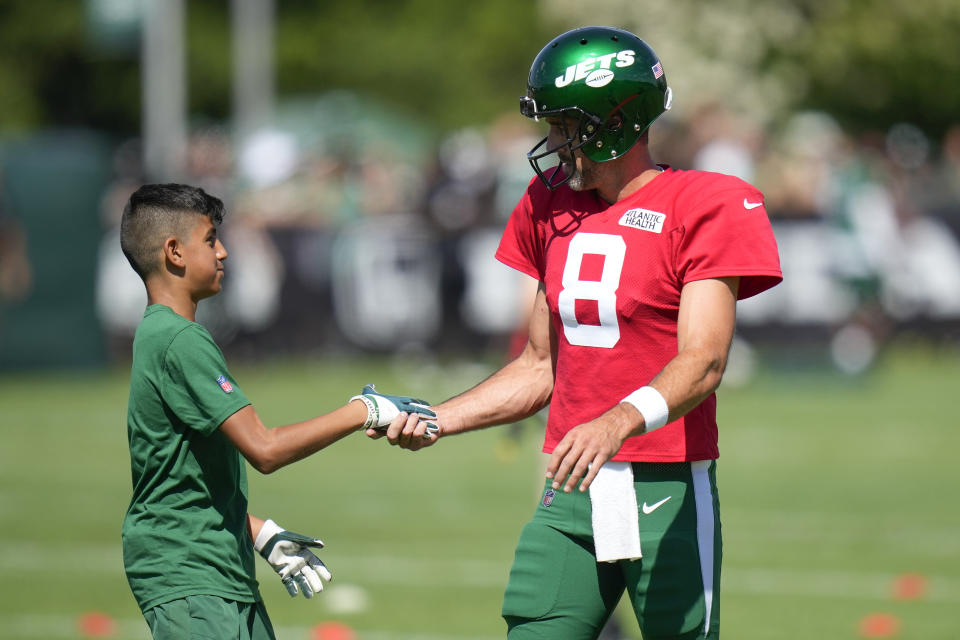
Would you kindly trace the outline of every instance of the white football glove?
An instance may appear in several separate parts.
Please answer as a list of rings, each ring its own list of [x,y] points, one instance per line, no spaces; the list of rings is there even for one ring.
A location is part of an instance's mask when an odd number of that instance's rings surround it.
[[[254,543],[254,547],[267,561],[279,575],[289,594],[293,597],[302,592],[306,599],[323,590],[322,578],[330,582],[332,575],[321,560],[310,551],[309,547],[323,548],[322,541],[284,530],[271,520],[266,520]]]
[[[359,399],[366,404],[368,411],[368,417],[362,428],[368,429],[383,430],[402,412],[411,413],[418,413],[430,417],[436,416],[426,401],[406,396],[399,396],[382,394],[376,391],[373,383],[364,386],[360,395],[353,396],[350,401]],[[429,437],[440,429],[436,424],[428,422],[425,437]]]

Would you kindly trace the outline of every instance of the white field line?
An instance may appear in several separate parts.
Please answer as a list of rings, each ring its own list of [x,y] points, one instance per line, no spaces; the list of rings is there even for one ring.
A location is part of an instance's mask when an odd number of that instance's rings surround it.
[[[325,554],[323,558],[336,577],[348,575],[351,583],[362,582],[391,585],[424,586],[504,587],[509,569],[509,561],[492,561],[464,558],[455,560],[385,556],[339,557],[334,554]],[[74,546],[66,553],[50,554],[48,546],[30,542],[5,541],[0,550],[0,576],[26,571],[35,572],[47,567],[56,570],[61,575],[69,573],[91,573],[123,575],[121,546],[95,545]],[[260,562],[257,567],[260,581],[269,580],[268,568]]]
[[[329,553],[325,559],[336,577],[353,585],[401,585],[418,587],[505,588],[510,561],[473,558],[448,559],[432,557],[415,558],[388,556],[337,556]],[[884,600],[891,598],[897,573],[885,571],[836,570],[813,568],[771,568],[723,565],[722,593],[753,595],[772,595]],[[63,577],[77,573],[123,576],[120,546],[88,545],[73,548],[67,553],[50,554],[48,547],[34,543],[6,541],[0,551],[0,579],[14,580],[19,572],[37,572],[48,568]],[[960,576],[927,575],[928,588],[924,601],[960,604]],[[264,582],[271,578],[265,566],[258,565],[260,580]]]
[[[899,548],[904,542],[908,542],[912,553],[927,556],[955,558],[960,552],[960,538],[957,534],[958,523],[942,522],[934,526],[909,523],[909,516],[890,514],[884,516],[803,511],[751,510],[747,509],[727,508],[724,512],[723,523],[732,523],[726,533],[725,540],[745,541],[755,539],[788,541],[792,540],[821,541],[835,546],[839,544],[863,544],[865,532],[873,543]]]

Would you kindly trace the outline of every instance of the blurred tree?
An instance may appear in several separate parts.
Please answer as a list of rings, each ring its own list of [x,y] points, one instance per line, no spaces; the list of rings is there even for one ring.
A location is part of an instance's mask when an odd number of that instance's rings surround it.
[[[539,0],[540,14],[561,16],[568,27],[584,24],[613,24],[632,30],[646,40],[664,60],[665,70],[675,93],[675,108],[682,111],[709,101],[719,101],[764,122],[785,115],[787,110],[802,108],[819,109],[832,113],[849,130],[885,129],[898,122],[911,121],[937,137],[957,120],[956,105],[960,103],[960,85],[950,80],[960,77],[960,58],[955,39],[960,27],[960,4],[954,0],[768,0],[759,4],[753,0],[726,0],[722,3],[705,3],[698,0],[677,0],[667,3],[609,0],[587,3],[576,0]]]
[[[829,110],[846,127],[856,130],[865,126],[883,128],[906,120],[939,137],[950,125],[960,121],[957,107],[960,103],[960,48],[956,37],[960,30],[960,3],[953,0],[845,0],[841,2],[809,0],[810,27],[799,40],[785,44],[779,54],[804,61],[808,72],[809,90],[803,102]]]
[[[0,133],[21,132],[48,126],[75,127],[82,126],[111,131],[135,131],[139,121],[140,92],[136,53],[120,53],[99,49],[87,38],[85,5],[81,2],[59,2],[55,0],[3,0],[0,4]]]
[[[551,32],[537,18],[535,3],[500,0],[464,4],[437,0],[347,0],[343,1],[277,0],[277,92],[282,95],[324,92],[341,87],[415,113],[442,129],[490,119],[503,110],[513,107],[524,88],[526,65]],[[100,24],[90,24],[84,2],[62,2],[58,0],[1,0],[0,5],[0,132],[22,131],[45,126],[86,126],[124,134],[137,133],[140,115],[140,82],[137,48],[119,47],[113,42],[97,42],[107,36]],[[194,0],[187,3],[187,45],[189,110],[193,117],[220,119],[230,116],[230,60],[229,3]]]
[[[908,119],[936,137],[956,120],[955,105],[960,103],[960,61],[953,38],[960,29],[960,3],[951,0],[740,0],[710,3],[691,0],[658,3],[629,0],[563,0],[458,2],[431,0],[276,0],[277,90],[280,97],[342,89],[417,115],[440,130],[488,120],[513,107],[523,90],[527,66],[542,45],[563,29],[588,24],[612,24],[633,30],[646,39],[663,57],[679,111],[714,98],[766,122],[795,107],[818,108],[834,114],[852,130],[884,127]],[[104,31],[90,21],[91,0],[0,0],[0,134],[52,126],[86,126],[126,135],[137,133],[140,119],[140,82],[136,47],[106,43]],[[189,109],[192,117],[222,119],[230,116],[230,64],[229,1],[191,0],[188,4]]]
[[[516,109],[525,87],[528,64],[555,30],[538,17],[536,3],[499,0],[466,3],[443,0],[357,0],[319,3],[308,0],[280,0],[278,22],[278,89],[281,93],[321,91],[340,87],[405,108],[442,129],[489,120],[505,110]]]

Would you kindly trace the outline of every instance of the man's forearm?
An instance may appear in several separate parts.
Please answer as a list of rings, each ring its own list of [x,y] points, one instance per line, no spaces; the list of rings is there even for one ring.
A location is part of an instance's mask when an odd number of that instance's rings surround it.
[[[688,283],[682,292],[678,328],[678,353],[649,384],[662,398],[669,410],[669,421],[674,421],[688,413],[716,390],[720,383],[726,364],[735,326],[735,310],[737,290],[739,282],[737,278],[721,278]],[[631,435],[637,435],[651,430],[639,419]]]
[[[697,406],[713,392],[719,384],[723,371],[723,364],[715,359],[703,357],[703,354],[684,352],[675,357],[649,385],[660,397],[660,411],[656,410],[656,404],[637,397],[643,390],[629,396],[620,404],[610,411],[626,408],[627,414],[623,416],[631,425],[626,437],[640,435],[680,418]],[[653,409],[653,415],[661,414],[659,424],[646,425],[646,420],[653,418],[647,409]],[[646,402],[647,406],[640,406]]]
[[[548,404],[552,393],[554,380],[552,362],[549,358],[537,357],[529,348],[516,359],[473,388],[434,407],[442,433],[446,435],[502,424],[512,423],[532,415]]]
[[[684,415],[697,406],[712,393],[716,390],[720,383],[725,365],[725,354],[686,351],[675,357],[651,383],[664,397],[670,409],[670,419],[674,420]]]

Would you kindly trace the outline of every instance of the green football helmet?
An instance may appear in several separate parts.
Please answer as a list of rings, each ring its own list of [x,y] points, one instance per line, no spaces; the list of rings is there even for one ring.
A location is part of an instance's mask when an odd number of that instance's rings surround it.
[[[550,117],[560,117],[566,141],[548,148],[546,136],[527,155],[528,160],[542,181],[552,190],[565,183],[570,176],[556,181],[562,165],[558,164],[548,176],[540,166],[540,161],[565,147],[572,153],[577,149],[594,162],[612,161],[628,151],[654,121],[671,106],[672,95],[658,56],[646,43],[634,34],[618,28],[594,26],[575,29],[562,34],[547,44],[536,57],[530,69],[526,95],[521,98],[521,111],[524,116],[537,120]],[[571,129],[567,122],[576,123]]]

